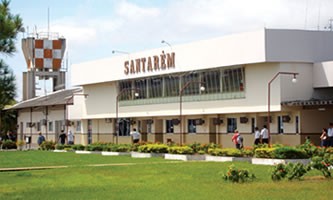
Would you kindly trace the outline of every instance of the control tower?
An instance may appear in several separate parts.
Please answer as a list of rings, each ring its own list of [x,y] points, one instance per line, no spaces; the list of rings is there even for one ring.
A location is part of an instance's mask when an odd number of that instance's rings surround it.
[[[56,33],[51,33],[37,33],[28,35],[28,37],[22,39],[22,48],[26,62],[27,66],[27,71],[23,73],[23,100],[27,100],[36,97],[36,78],[39,78],[39,80],[52,80],[52,91],[56,91],[58,90],[65,89],[66,81],[66,70],[63,66],[63,59],[66,47],[66,39],[60,36]]]

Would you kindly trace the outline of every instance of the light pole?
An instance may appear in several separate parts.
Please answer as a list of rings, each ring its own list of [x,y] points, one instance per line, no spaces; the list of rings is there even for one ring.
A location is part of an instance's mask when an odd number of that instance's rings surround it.
[[[66,115],[65,119],[66,118],[65,122],[66,132],[64,133],[68,133],[68,131],[69,127],[68,129],[69,123],[68,125],[69,120],[67,119],[69,119],[68,114],[69,116],[68,110],[68,106],[71,99],[72,101],[75,95],[76,96],[84,96],[86,99],[88,96],[88,94],[77,93],[73,93],[66,101]],[[74,104],[73,102],[75,101],[73,101],[72,104]]]
[[[204,91],[205,89],[204,85],[203,87],[202,85],[205,83],[201,81],[189,80],[191,81],[186,82],[179,92],[180,102],[179,100],[180,104],[180,124],[179,122],[180,128],[180,145],[182,145],[182,138],[183,132],[182,125],[183,127],[182,118],[182,98],[184,90],[191,84],[194,83],[199,83],[201,84],[200,89],[200,91]]]
[[[162,40],[161,43],[165,43],[166,44],[171,48],[172,48],[170,44],[171,43],[166,42],[168,41]]]
[[[139,93],[137,91],[140,89],[136,88],[126,88],[122,89],[117,95],[116,100],[116,119],[115,123],[116,127],[116,144],[118,144],[119,130],[118,114],[119,113],[118,109],[119,105],[118,107],[119,101],[119,97],[127,91],[135,91],[134,96],[137,97],[139,96]]]
[[[270,146],[270,139],[271,141],[270,135],[271,131],[270,130],[270,91],[271,83],[280,75],[292,75],[293,77],[292,82],[295,83],[297,82],[296,76],[300,73],[290,72],[278,72],[268,83],[268,105],[267,118],[267,122],[268,138],[268,143]]]

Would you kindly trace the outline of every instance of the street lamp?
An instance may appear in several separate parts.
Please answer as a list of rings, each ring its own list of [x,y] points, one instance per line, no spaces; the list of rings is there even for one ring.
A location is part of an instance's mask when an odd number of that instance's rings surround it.
[[[70,100],[73,100],[74,96],[84,96],[86,99],[88,96],[88,94],[78,93],[73,93],[66,101],[66,118],[65,122],[66,132],[64,133],[68,133],[69,120],[67,119],[69,119],[68,115],[69,115],[68,111],[68,107]],[[72,103],[73,105],[73,102]]]
[[[166,42],[168,41],[162,40],[161,43],[165,43],[166,44],[171,48],[172,48],[170,44],[171,43]]]
[[[270,132],[271,134],[270,129],[270,87],[272,82],[280,75],[291,75],[293,76],[292,81],[292,83],[296,83],[297,81],[296,76],[300,73],[290,72],[279,72],[269,81],[268,86],[268,104],[267,121],[268,137],[268,144],[270,144]]]
[[[123,54],[129,54],[129,52],[122,51],[116,50],[112,50],[112,54],[118,53]]]
[[[135,91],[134,96],[137,97],[139,96],[139,93],[137,91],[140,89],[136,88],[125,88],[121,90],[118,94],[116,98],[116,123],[115,121],[116,125],[116,144],[118,144],[119,130],[118,114],[119,113],[118,111],[119,97],[127,91]]]
[[[182,137],[183,133],[182,126],[183,126],[182,119],[182,98],[184,90],[191,84],[194,83],[199,83],[201,84],[200,89],[200,91],[204,91],[205,89],[204,85],[203,87],[204,82],[200,81],[191,80],[187,82],[186,82],[179,92],[180,102],[179,100],[180,104],[180,124],[179,122],[180,128],[180,145],[182,145]]]

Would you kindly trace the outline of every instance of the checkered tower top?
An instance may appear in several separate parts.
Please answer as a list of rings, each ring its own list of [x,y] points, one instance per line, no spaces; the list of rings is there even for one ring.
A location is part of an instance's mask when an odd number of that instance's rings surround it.
[[[34,44],[33,58],[33,62],[36,68],[40,70],[45,69],[53,69],[53,71],[59,71],[60,69],[64,51],[64,46],[63,44],[64,40],[60,39],[56,40],[42,39],[35,39]]]

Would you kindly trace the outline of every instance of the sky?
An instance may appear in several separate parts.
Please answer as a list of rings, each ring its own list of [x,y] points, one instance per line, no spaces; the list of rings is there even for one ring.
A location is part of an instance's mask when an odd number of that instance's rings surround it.
[[[51,32],[56,32],[65,37],[67,42],[68,64],[69,75],[72,64],[115,56],[112,51],[136,52],[155,48],[159,48],[166,44],[161,44],[162,39],[166,41],[172,46],[236,33],[259,30],[265,28],[302,29],[313,30],[324,30],[329,31],[329,19],[333,17],[333,0],[69,0],[11,0],[10,7],[12,13],[21,15],[26,32],[18,35],[16,47],[18,51],[12,57],[0,55],[12,69],[17,78],[17,101],[22,100],[22,71],[28,71],[21,48],[21,39],[34,31],[45,32],[49,26]],[[43,89],[36,94],[50,93],[50,84],[45,81],[39,81],[39,86]],[[69,89],[71,85],[68,77],[67,82]]]

